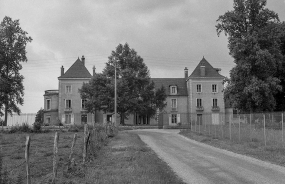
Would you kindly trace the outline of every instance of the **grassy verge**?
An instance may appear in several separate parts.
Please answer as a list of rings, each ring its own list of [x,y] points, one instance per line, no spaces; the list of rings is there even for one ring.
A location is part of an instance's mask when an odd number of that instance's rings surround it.
[[[240,142],[242,143],[230,141],[229,139],[216,139],[212,137],[196,133],[189,130],[181,130],[180,134],[185,136],[189,138],[209,145],[230,151],[240,154],[246,155],[255,158],[265,161],[273,163],[285,167],[285,148],[281,146],[276,145],[264,146],[263,142],[256,141],[254,142]]]
[[[108,140],[105,145],[88,159],[85,166],[82,166],[83,132],[76,132],[78,136],[74,150],[74,155],[75,163],[71,170],[67,170],[68,157],[74,132],[59,132],[59,163],[58,174],[56,184],[66,183],[70,184],[117,183],[134,183],[138,184],[143,183],[183,183],[171,170],[167,164],[158,158],[156,154],[142,142],[136,134],[129,133],[125,131],[120,131],[118,135]],[[27,133],[0,134],[1,155],[3,156],[3,165],[9,172],[9,176],[14,181],[19,181],[19,177],[23,184],[26,176],[25,171],[24,155],[25,151],[25,139],[28,134],[31,138],[30,157],[30,170],[32,183],[50,183],[52,176],[53,142],[54,138],[54,132],[44,133],[45,134]]]
[[[181,179],[177,177],[166,163],[159,159],[155,153],[141,141],[138,135],[130,133],[125,131],[121,131],[117,136],[112,139],[108,146],[104,147],[96,160],[94,160],[94,163],[90,164],[88,170],[86,177],[86,182],[91,184],[92,183],[130,183],[143,184],[147,183],[162,184],[170,183],[172,184],[179,183],[183,183]]]

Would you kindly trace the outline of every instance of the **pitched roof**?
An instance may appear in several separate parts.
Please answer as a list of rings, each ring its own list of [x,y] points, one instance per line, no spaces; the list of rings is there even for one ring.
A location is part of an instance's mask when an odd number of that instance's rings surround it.
[[[156,89],[161,88],[159,87],[164,86],[166,91],[166,94],[169,95],[170,95],[170,86],[177,86],[177,95],[175,96],[187,96],[187,89],[186,82],[185,78],[152,78],[150,79],[154,82],[155,86]]]
[[[190,78],[201,78],[199,77],[206,78],[225,78],[224,76],[220,75],[216,69],[212,67],[210,63],[203,57],[203,58],[199,63],[192,73],[189,77]],[[201,71],[200,67],[202,66],[205,66],[205,76],[201,76]]]
[[[78,58],[74,63],[62,76],[58,77],[59,79],[62,78],[91,78],[92,76],[84,65],[82,61]]]

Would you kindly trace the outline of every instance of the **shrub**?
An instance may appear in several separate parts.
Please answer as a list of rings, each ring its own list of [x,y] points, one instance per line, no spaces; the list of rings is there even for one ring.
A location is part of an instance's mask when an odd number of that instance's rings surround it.
[[[40,122],[35,122],[33,125],[33,132],[34,132],[38,133],[42,131],[41,124]]]
[[[11,127],[11,129],[7,132],[9,133],[24,132],[32,132],[33,131],[29,126],[27,123],[25,123],[19,126],[15,126]]]

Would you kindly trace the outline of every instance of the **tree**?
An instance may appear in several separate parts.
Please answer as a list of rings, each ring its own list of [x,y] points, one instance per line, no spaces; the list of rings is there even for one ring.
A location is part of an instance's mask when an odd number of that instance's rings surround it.
[[[24,78],[19,72],[22,68],[21,62],[27,61],[26,52],[26,44],[32,41],[31,37],[27,36],[28,33],[21,29],[18,19],[13,21],[10,17],[5,16],[3,20],[0,25],[0,85],[0,115],[3,116],[3,111],[5,108],[5,126],[7,123],[7,117],[8,113],[12,114],[12,112],[20,113],[21,112],[18,106],[23,104],[23,99],[24,91],[23,80]]]
[[[115,63],[116,61],[117,77],[117,111],[120,116],[120,123],[124,125],[124,121],[131,113],[136,113],[152,117],[156,114],[156,109],[165,107],[165,102],[166,96],[164,86],[156,90],[154,84],[151,80],[149,75],[149,71],[143,60],[134,49],[131,49],[127,43],[124,45],[120,44],[116,47],[116,51],[112,51],[111,56],[108,57],[108,60],[102,74],[96,74],[89,83],[83,85],[82,89],[80,91],[82,98],[87,99],[86,106],[88,111],[93,113],[97,110],[102,110],[106,112],[114,112],[114,89],[115,67]]]
[[[41,108],[37,113],[35,118],[35,122],[38,122],[41,126],[43,124],[44,120],[44,109]]]
[[[218,35],[218,37],[222,31],[228,36],[228,47],[230,51],[229,53],[234,59],[236,65],[230,72],[230,79],[225,90],[225,98],[229,100],[234,107],[244,112],[249,111],[255,112],[266,111],[273,111],[276,107],[276,95],[282,91],[282,87],[280,83],[280,74],[284,72],[284,56],[281,51],[282,39],[282,35],[284,35],[284,31],[279,20],[278,16],[275,12],[265,8],[266,4],[266,0],[234,0],[233,10],[227,12],[223,15],[219,16],[216,27]]]

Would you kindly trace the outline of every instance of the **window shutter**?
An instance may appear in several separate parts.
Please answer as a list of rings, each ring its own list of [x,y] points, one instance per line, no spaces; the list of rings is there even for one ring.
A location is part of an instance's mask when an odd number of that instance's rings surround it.
[[[180,123],[180,114],[177,114],[177,123]]]
[[[170,113],[169,115],[169,124],[171,124],[172,120],[171,122],[172,119],[170,118],[172,118]]]
[[[72,112],[71,117],[71,124],[74,124],[74,114]]]
[[[62,114],[62,123],[65,123],[65,114]]]

